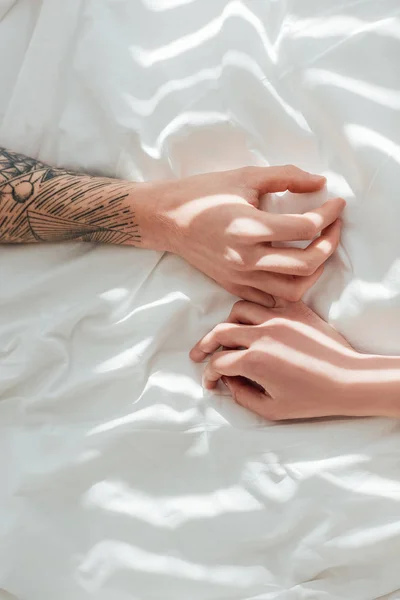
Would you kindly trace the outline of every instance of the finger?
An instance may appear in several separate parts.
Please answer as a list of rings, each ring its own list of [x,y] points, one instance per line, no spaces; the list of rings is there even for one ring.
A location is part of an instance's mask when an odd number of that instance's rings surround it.
[[[261,250],[257,249],[258,258],[255,263],[254,268],[271,272],[292,275],[306,276],[311,275],[335,252],[340,242],[341,225],[342,221],[339,218],[322,232],[321,236],[317,238],[305,249],[289,248],[283,249],[277,248],[265,247]]]
[[[250,302],[240,301],[234,305],[228,318],[227,322],[240,323],[256,326],[265,324],[272,319],[284,317],[286,319],[293,319],[298,320],[299,314],[307,314],[308,318],[315,318],[320,319],[320,317],[313,312],[304,303],[300,301],[296,303],[283,301],[273,309],[269,309]]]
[[[277,300],[270,294],[266,293],[255,287],[244,285],[236,285],[229,290],[235,295],[246,300],[254,303],[259,304],[268,308],[273,308],[276,304]]]
[[[300,300],[308,289],[310,289],[323,273],[324,265],[322,265],[310,276],[299,277],[288,275],[284,275],[273,273],[269,273],[262,271],[255,271],[248,277],[248,283],[264,292],[271,293],[274,297],[278,297],[289,302],[296,302]]]
[[[209,354],[214,352],[221,346],[228,348],[236,348],[243,347],[247,348],[251,342],[251,333],[252,329],[249,326],[230,323],[221,323],[203,337],[193,348],[190,353],[190,358],[196,362],[202,362]]]
[[[269,395],[253,386],[241,377],[222,377],[223,382],[230,391],[235,402],[247,409],[260,416],[265,417],[268,410],[268,405],[271,401],[271,397]]]
[[[211,389],[215,388],[218,381],[222,375],[233,376],[241,375],[243,370],[243,359],[246,353],[246,350],[232,350],[230,351],[217,352],[212,356],[205,369],[203,377],[203,386],[207,389]]]
[[[326,182],[326,178],[319,175],[312,174],[292,165],[284,165],[286,166],[263,167],[250,167],[250,176],[252,181],[252,185],[256,188],[260,195],[270,192],[280,192],[288,190],[295,193],[301,193],[314,192],[322,188]]]
[[[342,198],[336,198],[327,201],[319,208],[303,214],[288,214],[282,215],[267,213],[261,213],[265,222],[271,233],[265,237],[265,242],[278,241],[285,241],[308,240],[313,239],[324,229],[339,218],[346,204]]]
[[[228,323],[234,323],[252,325],[259,325],[263,323],[267,320],[271,310],[252,302],[240,301],[235,303],[227,320]]]

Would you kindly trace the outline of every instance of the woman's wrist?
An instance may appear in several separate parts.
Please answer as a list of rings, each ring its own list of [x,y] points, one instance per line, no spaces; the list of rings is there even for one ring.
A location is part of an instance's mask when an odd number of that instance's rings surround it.
[[[359,416],[375,416],[400,417],[400,357],[394,356],[365,355],[357,352],[350,368],[345,370],[342,388],[350,412]]]

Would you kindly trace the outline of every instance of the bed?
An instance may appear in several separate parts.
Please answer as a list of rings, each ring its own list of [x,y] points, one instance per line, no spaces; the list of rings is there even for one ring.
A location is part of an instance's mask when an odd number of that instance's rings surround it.
[[[234,298],[176,256],[125,248],[72,243],[60,246],[0,247],[0,600],[400,600],[400,424],[390,419],[339,419],[293,424],[268,424],[238,407],[223,395],[203,392],[200,367],[189,362],[188,350],[199,337],[228,314]],[[0,144],[59,166],[139,181],[175,177],[254,164],[293,164],[328,176],[328,193],[347,198],[341,247],[306,300],[363,352],[400,354],[400,3],[393,0],[0,0]]]

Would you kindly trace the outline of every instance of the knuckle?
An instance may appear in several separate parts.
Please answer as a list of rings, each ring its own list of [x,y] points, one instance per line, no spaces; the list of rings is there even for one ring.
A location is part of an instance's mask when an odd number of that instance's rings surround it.
[[[239,264],[236,265],[236,270],[240,273],[244,273],[248,271],[249,271],[249,262],[245,260]]]
[[[240,310],[249,306],[251,306],[251,303],[247,301],[243,300],[239,300],[241,301],[237,301],[234,305],[233,310],[240,311]]]
[[[255,373],[260,366],[265,360],[265,355],[259,349],[255,348],[249,348],[242,359],[244,363],[249,369],[250,371]]]
[[[231,248],[226,252],[225,257],[227,263],[229,267],[239,271],[243,271],[246,270],[248,261],[246,256],[242,252],[238,252],[238,251]],[[240,232],[233,232],[232,235],[235,236],[240,236]]]
[[[276,316],[270,320],[259,328],[263,335],[267,336],[271,339],[275,338],[279,339],[279,338],[283,333],[286,328],[287,330],[287,319],[281,316]]]
[[[226,230],[225,234],[229,244],[225,251],[225,257],[229,260],[236,251],[235,249],[238,242],[241,238],[243,234],[243,229],[241,225],[237,221],[233,221]]]
[[[257,206],[259,203],[259,197],[257,192],[250,184],[246,189],[242,190],[241,195],[249,204],[253,206]]]
[[[251,254],[251,250],[245,249],[242,252],[242,257],[241,255],[242,261],[241,266],[243,270],[249,270],[252,266],[253,262]]]
[[[251,171],[252,167],[250,166],[244,166],[240,168],[239,167],[238,172],[243,175],[245,175],[244,176],[249,174]]]
[[[303,277],[312,274],[312,269],[308,262],[304,260],[300,260],[302,261],[297,263],[291,268],[292,277]]]
[[[299,229],[300,236],[304,239],[313,239],[318,233],[318,228],[316,224],[310,219],[306,219]]]
[[[300,172],[299,168],[292,164],[285,164],[283,168],[285,176],[289,184],[293,182],[298,176]]]
[[[250,262],[246,256],[242,256],[240,261],[235,262],[234,265],[235,269],[240,272],[245,272],[249,270],[250,266]]]
[[[227,258],[233,257],[234,255],[239,253],[240,257],[240,252],[245,246],[248,235],[248,231],[246,227],[246,221],[239,216],[239,218],[231,218],[231,222],[225,231],[225,236],[228,244],[225,250],[224,256]]]
[[[303,263],[299,266],[299,274],[303,276],[309,276],[313,274],[319,266],[315,263],[315,260],[308,258],[309,259],[304,259]]]
[[[238,171],[240,178],[241,182],[247,183],[253,178],[254,174],[254,167],[248,166],[247,166],[240,168]]]
[[[216,326],[213,331],[214,335],[217,339],[224,335],[226,333],[230,330],[231,326],[229,323],[221,323],[217,325]]]

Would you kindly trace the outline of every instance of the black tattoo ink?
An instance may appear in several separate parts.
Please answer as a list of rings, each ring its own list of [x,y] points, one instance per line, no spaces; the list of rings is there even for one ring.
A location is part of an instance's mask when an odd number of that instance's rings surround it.
[[[27,212],[28,223],[32,233],[37,241],[48,242],[55,242],[77,240],[92,242],[101,241],[110,243],[121,244],[129,240],[130,236],[121,232],[95,226],[81,224],[74,221],[40,213],[32,210]]]
[[[78,174],[61,169],[53,168],[37,160],[0,148],[0,217],[2,217],[0,233],[0,242],[31,242],[35,241],[48,242],[57,242],[74,240],[120,244],[129,243],[134,245],[140,243],[141,237],[134,213],[126,202],[130,189],[127,182]]]

